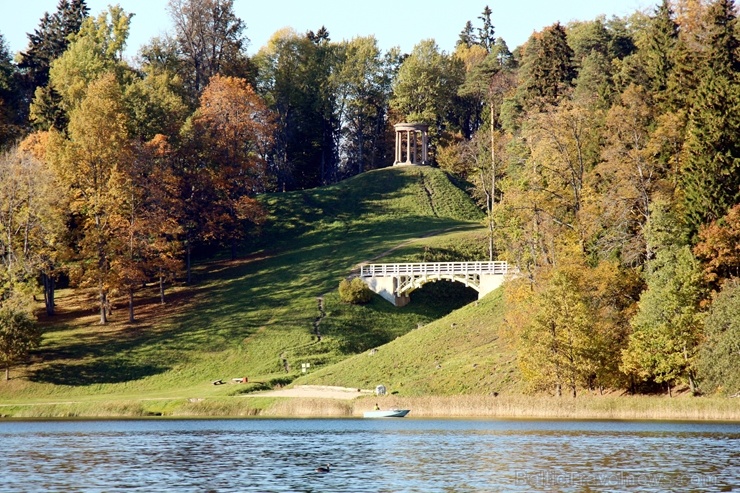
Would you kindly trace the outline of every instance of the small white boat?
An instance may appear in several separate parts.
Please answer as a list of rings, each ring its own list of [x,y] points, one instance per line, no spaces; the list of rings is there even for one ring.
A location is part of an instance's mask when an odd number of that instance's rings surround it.
[[[388,410],[377,410],[364,412],[364,418],[400,418],[405,416],[411,411],[407,409],[390,409]]]

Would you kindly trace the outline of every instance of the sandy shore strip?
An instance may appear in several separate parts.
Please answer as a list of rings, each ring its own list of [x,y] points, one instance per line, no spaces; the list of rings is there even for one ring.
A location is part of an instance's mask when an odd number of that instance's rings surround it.
[[[259,397],[269,396],[274,397],[290,397],[321,398],[352,400],[358,397],[372,395],[375,393],[371,390],[353,388],[330,386],[308,385],[302,385],[294,387],[283,389],[252,393],[248,396]]]

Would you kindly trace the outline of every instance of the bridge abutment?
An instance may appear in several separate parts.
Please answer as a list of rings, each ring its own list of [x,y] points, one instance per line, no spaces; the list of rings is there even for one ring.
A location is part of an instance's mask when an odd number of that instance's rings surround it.
[[[398,289],[399,279],[395,277],[372,277],[362,279],[371,290],[393,304],[397,307],[401,307],[407,305],[410,301],[410,297],[407,295],[397,295]]]

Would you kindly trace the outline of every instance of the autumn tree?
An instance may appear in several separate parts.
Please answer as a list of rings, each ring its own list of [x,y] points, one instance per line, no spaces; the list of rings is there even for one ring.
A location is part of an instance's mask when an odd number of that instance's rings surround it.
[[[699,240],[693,251],[703,263],[705,281],[717,292],[724,282],[733,278],[740,278],[740,204],[731,208],[726,215],[718,220],[701,227],[698,237]]]
[[[528,185],[529,191],[536,195],[536,208],[548,217],[548,222],[554,227],[547,233],[559,237],[559,232],[570,231],[583,244],[585,229],[581,216],[588,191],[587,176],[598,160],[598,133],[593,131],[601,125],[600,115],[581,105],[564,100],[560,106],[550,108],[549,111],[535,115],[531,118],[523,132],[529,146],[529,156],[525,171],[529,180]]]
[[[2,267],[11,284],[20,283],[35,287],[37,275],[42,279],[47,314],[54,315],[54,283],[60,271],[60,258],[63,248],[65,198],[56,193],[58,184],[44,160],[46,135],[32,134],[19,145],[0,155],[0,251],[2,255]]]
[[[553,389],[557,396],[562,396],[563,387],[569,389],[572,396],[576,397],[586,359],[585,354],[589,346],[589,323],[593,316],[583,295],[570,275],[565,272],[557,272],[542,292],[536,295],[532,305],[535,313],[531,322],[523,332],[518,352],[520,365],[525,377],[535,389]]]
[[[182,203],[179,195],[181,187],[180,176],[174,168],[176,163],[174,159],[175,151],[165,136],[159,134],[139,149],[139,158],[146,164],[143,185],[147,192],[147,199],[145,203],[144,222],[148,227],[144,229],[146,240],[146,266],[148,274],[158,280],[160,303],[165,304],[165,283],[172,280],[183,271],[183,230],[181,222],[182,214]]]
[[[272,144],[274,122],[272,114],[251,86],[243,79],[228,77],[214,76],[202,94],[200,107],[194,116],[192,124],[192,142],[197,153],[194,168],[199,173],[190,177],[208,184],[212,198],[208,208],[198,212],[207,216],[201,228],[201,233],[228,244],[232,250],[232,256],[236,256],[236,246],[247,232],[245,225],[261,222],[263,212],[254,196],[266,188],[266,157]],[[194,201],[201,203],[201,199],[193,197]]]
[[[630,85],[606,114],[604,132],[604,144],[601,151],[602,162],[597,165],[591,178],[594,188],[599,191],[589,203],[590,233],[603,257],[617,255],[625,265],[638,266],[654,255],[645,242],[644,229],[649,218],[651,205],[657,197],[668,198],[672,196],[674,187],[671,181],[671,168],[668,161],[660,157],[664,143],[660,129],[664,119],[657,116],[657,109],[648,92],[640,86]]]
[[[120,164],[118,179],[111,182],[111,193],[118,198],[118,207],[110,216],[111,228],[116,238],[110,264],[116,288],[125,294],[128,300],[129,322],[135,321],[134,297],[137,291],[148,281],[153,278],[158,281],[161,304],[165,302],[165,283],[182,270],[182,249],[178,193],[180,184],[179,177],[172,168],[171,150],[165,136],[158,135],[146,144],[135,140],[131,145],[131,159]]]
[[[77,220],[79,229],[78,260],[77,265],[81,285],[94,286],[97,292],[101,324],[106,324],[107,320],[110,291],[115,284],[115,275],[111,263],[120,247],[116,244],[121,240],[117,235],[115,215],[120,214],[122,201],[126,199],[120,195],[120,183],[128,179],[124,172],[132,160],[132,151],[127,131],[128,123],[120,87],[114,75],[109,73],[94,81],[87,90],[84,99],[71,111],[67,137],[55,133],[50,144],[53,150],[51,157],[57,172],[70,193],[71,201],[70,207]]]

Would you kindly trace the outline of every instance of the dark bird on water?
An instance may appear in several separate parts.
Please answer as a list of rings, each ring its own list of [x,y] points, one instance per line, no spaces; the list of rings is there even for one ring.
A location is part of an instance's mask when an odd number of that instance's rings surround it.
[[[326,464],[326,466],[320,466],[316,468],[316,472],[321,473],[326,473],[330,472],[330,468],[331,464]]]

